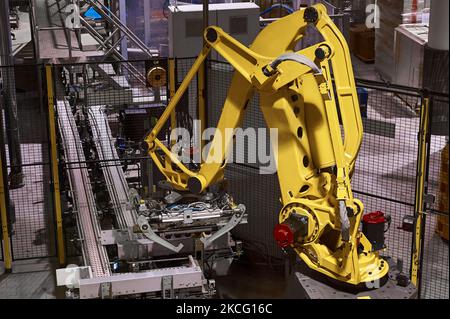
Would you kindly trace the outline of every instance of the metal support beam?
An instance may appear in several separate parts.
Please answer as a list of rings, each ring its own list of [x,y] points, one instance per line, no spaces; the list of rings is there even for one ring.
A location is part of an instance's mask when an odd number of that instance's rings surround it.
[[[144,41],[145,45],[150,46],[151,36],[151,0],[143,0],[144,4]]]
[[[104,52],[110,52],[115,55],[113,56],[120,61],[126,61],[126,59],[116,48],[116,47],[109,42],[113,37],[108,38],[108,41],[103,40],[102,36],[84,19],[80,17],[80,22],[96,41],[100,45],[103,50],[108,50]],[[133,77],[144,85],[146,85],[145,81],[142,79],[146,78],[141,74],[139,70],[129,63],[123,63],[121,66],[130,72],[128,74]],[[113,32],[115,32],[119,29],[115,29],[117,30]]]
[[[164,293],[163,297],[169,298],[173,297],[174,290],[182,290],[187,289],[200,292],[204,289],[204,278],[199,264],[189,255],[189,264],[181,267],[165,268],[136,273],[123,273],[112,276],[108,276],[93,278],[79,279],[80,295],[80,299],[97,298],[101,297],[101,285],[106,282],[109,283],[109,292],[110,296],[117,296],[133,294],[160,292]]]
[[[56,224],[58,259],[60,266],[64,266],[66,261],[65,254],[64,238],[63,233],[61,202],[59,176],[59,169],[57,151],[56,126],[54,95],[53,86],[52,65],[46,65],[46,74],[47,90],[49,125],[51,160],[51,164],[53,187],[54,205]]]
[[[427,192],[427,188],[426,184],[427,178],[427,153],[429,141],[430,109],[430,101],[428,97],[424,97],[421,108],[420,121],[419,144],[417,170],[415,198],[415,217],[411,263],[411,281],[418,289],[418,295],[420,298],[421,286],[421,267],[423,256],[424,236],[427,208],[427,204],[424,199]]]
[[[125,0],[118,0],[119,2],[119,18],[121,23],[125,26],[127,25],[127,11],[126,4]],[[122,54],[125,58],[127,61],[128,59],[128,38],[122,34],[120,45]]]
[[[0,127],[0,218],[0,222],[2,230],[2,238],[0,242],[0,246],[3,242],[3,259],[6,272],[11,272],[12,268],[12,255],[10,242],[9,223],[7,207],[7,203],[9,203],[7,180],[5,177],[4,170],[6,173],[6,167],[5,163],[6,157],[4,145],[3,141],[4,139],[3,133],[3,129],[4,128]],[[0,107],[0,123],[3,123],[3,113]]]
[[[119,4],[120,18],[117,17],[108,7],[101,3],[97,1],[89,0],[85,1],[94,8],[102,17],[112,25],[120,30],[121,34],[126,36],[126,39],[130,41],[151,58],[154,56],[147,47],[126,25],[126,8],[124,0],[118,0]],[[128,53],[126,52],[122,52],[122,56],[123,55]],[[123,56],[127,59],[127,55]],[[122,50],[124,49],[122,46]]]
[[[209,0],[203,0],[203,30],[205,31],[209,24]],[[203,44],[206,45],[206,40],[203,36]]]

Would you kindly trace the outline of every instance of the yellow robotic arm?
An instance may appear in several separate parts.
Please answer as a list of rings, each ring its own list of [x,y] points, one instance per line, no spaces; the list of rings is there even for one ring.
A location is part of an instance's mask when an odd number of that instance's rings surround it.
[[[209,27],[204,34],[207,43],[155,127],[146,139],[150,155],[160,170],[175,189],[201,193],[209,186],[223,179],[223,172],[232,137],[224,133],[226,129],[240,127],[250,99],[256,91],[260,96],[260,106],[268,127],[278,129],[277,167],[283,207],[279,215],[279,223],[273,232],[281,248],[292,248],[309,267],[330,277],[354,285],[372,283],[385,277],[388,272],[388,266],[372,248],[371,244],[358,229],[363,212],[363,204],[352,196],[350,181],[361,143],[363,131],[349,51],[344,38],[327,14],[324,6],[319,4],[296,12],[271,24],[260,33],[249,49],[217,27]],[[198,171],[191,171],[156,137],[168,119],[211,49],[215,49],[236,69],[228,93],[217,128],[221,133],[214,136],[212,145],[220,145],[222,161],[209,161],[209,157],[217,156],[212,149]],[[296,52],[295,47],[305,34],[307,25],[314,25],[323,37],[323,42]],[[339,122],[337,104],[339,105],[342,122],[342,132]],[[331,80],[331,67],[335,78],[335,92]]]

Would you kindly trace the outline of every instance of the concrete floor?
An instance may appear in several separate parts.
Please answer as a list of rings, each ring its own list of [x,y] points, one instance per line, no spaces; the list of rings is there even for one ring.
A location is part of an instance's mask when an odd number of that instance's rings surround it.
[[[65,59],[69,58],[69,39],[66,35],[63,30],[41,30],[38,32],[39,58],[44,60],[53,59]],[[29,16],[29,12],[19,12],[20,24],[18,29],[12,31],[16,37],[12,42],[13,46],[13,53],[16,57],[18,63],[25,63],[33,53],[33,47],[30,42],[32,38],[31,34]],[[61,27],[64,22],[63,17],[59,14],[57,3],[60,2],[62,6],[64,1],[50,0],[35,0],[36,6],[36,23],[39,28],[57,27]],[[70,43],[72,47],[72,57],[80,62],[89,57],[100,56],[104,54],[102,50],[97,50],[98,43],[88,34],[82,34],[83,51],[81,51],[76,37],[75,32],[70,32]]]
[[[64,287],[56,287],[56,270],[55,266],[57,262],[53,259],[41,258],[35,259],[19,260],[14,262],[13,273],[3,274],[3,270],[0,262],[0,292],[0,299],[63,299],[65,296],[65,291]]]
[[[30,25],[28,12],[23,12],[19,11],[19,27],[20,28],[11,30],[11,32],[15,35],[15,39],[13,40],[12,41],[12,45],[13,55],[17,55],[15,54],[25,45],[31,41]]]
[[[54,286],[53,273],[49,271],[43,271],[39,272],[34,272],[15,274],[0,276],[0,299],[55,299],[54,290]]]
[[[356,56],[352,55],[352,62],[354,74],[355,77],[358,78],[370,80],[379,81],[380,80],[380,76],[378,74],[375,69],[375,64],[373,63],[368,63],[364,62],[358,58]]]
[[[45,166],[37,165],[35,166],[25,166],[23,172],[25,177],[24,182],[24,187],[16,189],[10,190],[10,198],[15,208],[15,222],[13,228],[14,235],[12,239],[12,247],[15,259],[20,259],[37,258],[43,256],[49,256],[54,253],[53,242],[49,236],[51,223],[48,216],[49,208],[45,206],[49,199],[45,194],[48,188],[47,180],[49,173]],[[41,144],[22,144],[21,147],[23,164],[38,163],[43,161]]]

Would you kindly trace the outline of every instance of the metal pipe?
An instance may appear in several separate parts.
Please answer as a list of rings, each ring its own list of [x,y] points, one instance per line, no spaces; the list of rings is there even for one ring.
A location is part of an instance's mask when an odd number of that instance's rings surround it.
[[[32,42],[34,50],[34,56],[36,61],[38,61],[39,57],[39,42],[38,27],[36,21],[35,14],[34,1],[29,1],[29,13],[30,27],[32,38]]]
[[[116,55],[116,56],[120,61],[127,62],[125,58],[112,44],[108,44],[107,42],[103,42],[103,38],[86,20],[80,17],[80,21],[82,25],[87,29],[90,34],[99,44],[102,48],[107,50],[109,55],[109,50]],[[131,73],[128,73],[145,86],[147,84],[142,79],[146,78],[130,63],[125,63],[123,67]]]
[[[144,0],[144,41],[145,45],[150,46],[151,40],[151,0]]]
[[[199,220],[219,218],[229,216],[232,214],[230,213],[224,213],[223,211],[219,210],[215,210],[212,212],[208,211],[200,212],[192,212],[191,215],[192,213],[191,219],[195,221]],[[167,223],[181,222],[185,220],[184,214],[182,213],[181,213],[177,216],[160,216],[154,219],[158,221],[158,222]]]
[[[115,50],[116,46],[120,43],[122,43],[122,41],[125,36],[121,35],[123,36],[120,36],[118,40],[114,43],[111,46],[105,53],[105,57],[107,57]]]
[[[127,24],[127,9],[126,5],[125,0],[118,0],[119,2],[118,9],[119,13],[119,17],[118,18],[122,24],[126,26]],[[122,54],[127,60],[128,58],[128,40],[126,36],[122,35],[120,38],[121,40],[120,45]]]
[[[66,27],[58,26],[52,26],[50,27],[41,27],[40,26],[39,31],[51,31],[64,30],[68,29]]]
[[[118,17],[107,7],[102,3],[91,0],[86,0],[89,4],[95,8],[97,12],[107,21],[113,25],[120,29],[121,32],[139,48],[151,58],[153,55],[147,47]]]
[[[16,87],[15,88],[14,60],[12,50],[11,32],[9,14],[9,1],[0,1],[0,60],[1,72],[3,83],[5,103],[5,108],[7,139],[9,150],[9,157],[12,168],[9,176],[10,186],[11,189],[23,187],[23,177],[21,151],[20,147],[18,121],[17,110]]]
[[[64,32],[67,39],[68,45],[69,58],[71,61],[73,57],[72,50],[72,40],[71,35],[72,37],[71,30],[67,28],[64,28]]]

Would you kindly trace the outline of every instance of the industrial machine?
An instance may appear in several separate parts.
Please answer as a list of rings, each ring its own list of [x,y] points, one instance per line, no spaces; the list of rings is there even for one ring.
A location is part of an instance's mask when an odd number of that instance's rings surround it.
[[[183,58],[196,56],[203,46],[203,5],[186,4],[184,5],[169,6],[168,17],[169,56],[175,58]],[[234,2],[232,3],[218,3],[209,5],[208,24],[220,26],[226,32],[230,34],[245,45],[250,45],[260,30],[260,22],[259,17],[260,9],[257,4],[250,2]],[[212,51],[211,58],[216,61],[222,58]]]
[[[203,196],[223,181],[228,152],[233,142],[233,136],[225,133],[226,129],[240,127],[250,99],[257,92],[260,97],[260,106],[268,127],[277,129],[279,138],[276,159],[283,207],[279,214],[279,223],[274,230],[274,237],[282,249],[292,251],[311,269],[336,282],[356,288],[375,288],[383,285],[388,279],[389,265],[379,254],[384,248],[383,233],[390,218],[382,213],[367,215],[364,219],[364,226],[361,231],[361,223],[364,213],[364,206],[352,193],[351,178],[362,140],[363,128],[348,46],[344,38],[327,14],[324,6],[319,4],[293,13],[271,24],[261,31],[249,49],[218,27],[211,26],[206,29],[204,35],[206,43],[194,64],[158,122],[146,139],[149,154],[172,188],[180,192]],[[210,149],[207,158],[197,166],[191,167],[180,161],[158,137],[160,131],[169,119],[190,83],[213,48],[237,70],[233,77],[217,128],[221,134],[216,134],[211,142],[222,150],[220,160],[212,160],[215,151]],[[305,30],[313,25],[323,37],[323,41],[296,52],[297,43],[305,36]]]
[[[65,98],[56,100],[59,134],[61,142],[60,159],[63,169],[61,185],[64,208],[64,227],[66,236],[72,247],[81,257],[66,268],[57,269],[57,285],[66,287],[66,297],[73,298],[208,298],[214,296],[216,291],[213,277],[226,275],[232,262],[241,252],[241,243],[233,239],[229,231],[240,223],[246,223],[247,217],[244,205],[235,203],[232,197],[221,186],[199,195],[185,194],[177,191],[158,177],[147,154],[140,149],[141,140],[152,126],[153,119],[158,118],[165,106],[167,94],[164,60],[155,59],[146,61],[146,77],[126,77],[122,75],[136,69],[130,64],[91,64],[87,70],[74,65],[61,67],[61,77],[57,87],[65,89]],[[165,132],[159,135],[165,144],[170,143]]]
[[[215,290],[212,274],[225,275],[233,259],[241,254],[240,242],[233,239],[229,231],[248,220],[245,205],[236,203],[230,195],[224,176],[228,154],[233,142],[233,135],[226,134],[225,130],[239,128],[253,93],[259,93],[261,106],[268,128],[277,129],[279,137],[275,154],[283,207],[279,214],[279,223],[274,230],[275,239],[283,250],[295,254],[311,270],[335,282],[354,288],[372,289],[383,286],[404,295],[414,295],[410,282],[401,281],[406,290],[398,290],[390,278],[390,264],[379,255],[385,247],[383,234],[390,221],[389,217],[381,212],[364,215],[363,203],[352,196],[351,179],[363,134],[363,129],[349,51],[344,38],[327,14],[324,6],[320,4],[299,10],[267,26],[248,48],[218,27],[210,26],[204,32],[205,46],[166,107],[167,95],[164,64],[157,62],[147,64],[145,80],[151,94],[140,107],[118,110],[115,100],[124,96],[100,99],[99,88],[118,85],[117,80],[102,84],[90,84],[86,73],[80,88],[75,95],[68,90],[68,99],[57,101],[60,136],[64,147],[61,151],[62,161],[68,163],[64,182],[68,203],[66,218],[77,227],[73,241],[78,243],[84,265],[57,270],[58,285],[66,285],[68,296],[84,298],[115,297],[119,296],[161,298],[211,297]],[[213,48],[236,69],[211,145],[204,160],[181,159],[182,153],[173,153],[177,138],[167,132],[177,129],[177,115],[189,85],[201,68]],[[142,143],[126,137],[127,123],[142,112],[144,118],[162,103],[164,107]],[[313,26],[324,40],[297,52],[297,44]],[[150,171],[163,179],[146,185],[130,172],[130,166],[137,166],[143,177]],[[121,84],[117,87],[126,93],[126,106],[135,103],[133,83]],[[186,145],[187,152],[192,152],[201,145]],[[100,65],[93,73],[107,74]],[[119,129],[111,127],[118,115]],[[69,69],[68,83],[73,83],[73,76]],[[394,279],[398,281],[402,278],[400,270]],[[80,98],[87,103],[83,106],[78,103]],[[110,74],[114,80],[122,75]]]

